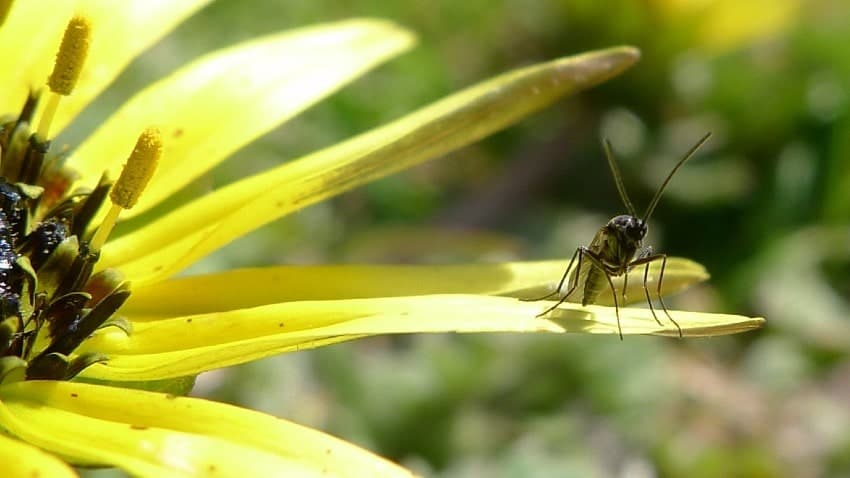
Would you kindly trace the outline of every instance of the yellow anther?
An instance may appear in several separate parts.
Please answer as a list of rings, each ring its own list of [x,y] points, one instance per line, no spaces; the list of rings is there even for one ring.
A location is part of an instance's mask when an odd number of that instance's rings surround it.
[[[77,15],[71,19],[65,31],[61,45],[57,55],[53,71],[48,80],[48,85],[52,92],[65,96],[69,95],[75,87],[87,55],[91,36],[91,23],[86,17]]]
[[[140,136],[132,153],[128,159],[117,181],[111,190],[110,197],[113,203],[125,209],[129,209],[134,206],[153,174],[162,153],[163,146],[161,133],[155,128],[147,128]]]
[[[135,205],[153,174],[163,150],[162,136],[158,129],[151,127],[142,132],[118,179],[111,189],[110,196],[113,204],[100,226],[95,233],[89,243],[89,247],[92,252],[96,252],[100,250],[114,226],[122,209],[130,209]]]
[[[62,96],[67,96],[72,92],[78,79],[87,55],[91,36],[91,23],[87,18],[79,15],[72,18],[66,28],[62,42],[58,51],[53,71],[48,79],[48,85],[50,89],[45,107],[39,122],[37,131],[42,138],[48,139],[50,127]]]
[[[1,27],[6,20],[14,2],[11,0],[0,0],[0,25]]]

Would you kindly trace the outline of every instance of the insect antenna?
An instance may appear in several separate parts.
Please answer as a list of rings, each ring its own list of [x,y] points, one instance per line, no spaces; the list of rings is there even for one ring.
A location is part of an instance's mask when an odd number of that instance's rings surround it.
[[[636,217],[636,211],[628,196],[622,180],[620,172],[615,159],[609,139],[605,139],[603,143],[604,148],[607,160],[616,184],[617,189],[627,211],[631,216]]]
[[[657,191],[649,205],[643,218],[645,224],[649,219],[659,201],[662,194],[667,185],[675,173],[688,159],[692,157],[699,148],[708,140],[712,133],[709,132],[701,138],[678,162],[671,171],[661,185]],[[619,186],[619,180],[618,182],[618,188]]]

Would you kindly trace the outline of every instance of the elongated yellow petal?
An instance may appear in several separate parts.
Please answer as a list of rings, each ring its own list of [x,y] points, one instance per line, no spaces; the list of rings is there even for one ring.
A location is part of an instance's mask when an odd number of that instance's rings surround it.
[[[53,131],[58,132],[115,79],[129,62],[210,0],[124,0],[120,1],[102,0],[80,0],[76,2],[63,0],[16,1],[7,21],[0,30],[0,71],[5,72],[4,86],[0,91],[0,112],[18,111],[31,88],[43,86],[51,70],[62,34],[68,21],[75,12],[91,20],[93,27],[92,43],[78,83],[72,95],[64,99],[53,121]]]
[[[276,456],[227,440],[128,423],[96,419],[85,414],[73,413],[28,402],[4,400],[0,407],[0,422],[14,434],[29,442],[62,455],[71,462],[88,465],[96,464],[117,466],[135,475],[184,477],[201,475],[240,476],[266,476],[277,473],[287,476],[321,476],[320,470],[312,470]]]
[[[55,477],[57,478],[70,477],[78,476],[69,466],[57,458],[37,448],[15,439],[0,434],[0,463],[2,467],[3,476],[9,478]]]
[[[569,261],[543,261],[440,266],[382,266],[360,265],[322,266],[289,266],[235,270],[208,275],[175,279],[136,288],[121,311],[137,320],[143,317],[158,318],[223,311],[297,300],[321,300],[437,294],[442,293],[463,294],[508,295],[525,298],[539,297],[553,291]],[[663,293],[670,294],[709,277],[702,265],[683,258],[669,258],[663,282]],[[631,302],[645,301],[641,274],[634,272],[626,295]],[[649,284],[651,293],[655,296],[655,282],[660,264],[652,264]],[[603,305],[613,305],[609,289],[605,289],[597,302]],[[615,279],[615,286],[621,287],[621,277]],[[205,294],[196,294],[201,289]]]
[[[228,242],[276,218],[369,181],[379,178],[451,151],[501,129],[563,96],[591,87],[616,75],[635,63],[639,55],[635,48],[621,47],[561,59],[513,71],[467,89],[382,127],[262,174],[240,181],[176,210],[143,229],[105,245],[100,267],[120,265],[123,272],[137,284],[159,280],[170,275]],[[149,256],[138,258],[142,251],[148,252]]]
[[[373,477],[386,478],[411,476],[409,472],[400,467],[355,446],[320,432],[260,413],[210,401],[135,390],[78,383],[29,381],[0,387],[0,397],[17,419],[35,419],[22,426],[39,431],[48,419],[57,419],[57,435],[62,435],[65,427],[75,424],[94,427],[73,440],[85,440],[102,432],[111,432],[117,434],[101,436],[99,442],[86,444],[110,453],[120,453],[119,446],[129,446],[133,455],[116,464],[129,471],[146,470],[142,467],[132,467],[128,464],[135,460],[155,461],[147,458],[161,444],[168,444],[171,448],[159,450],[156,472],[178,470],[183,471],[190,466],[203,465],[197,470],[216,476],[274,476]],[[275,460],[281,468],[269,468],[264,460]],[[148,443],[134,441],[137,439],[152,440]],[[147,447],[152,450],[134,450]]]
[[[95,132],[80,148],[72,162],[93,185],[103,170],[118,168],[139,131],[151,124],[157,125],[164,137],[163,158],[153,179],[137,206],[122,215],[126,217],[143,212],[225,159],[233,152],[330,94],[377,65],[411,46],[414,38],[409,32],[389,22],[374,20],[350,20],[304,28],[255,40],[205,56],[136,95]]]
[[[136,323],[131,336],[105,329],[86,342],[79,351],[96,350],[111,356],[109,363],[92,365],[82,375],[103,380],[147,380],[185,376],[284,352],[300,350],[370,335],[387,334],[452,332],[531,332],[618,333],[614,308],[566,303],[544,317],[537,316],[554,303],[550,301],[526,302],[511,298],[468,295],[434,295],[390,298],[292,302],[227,312]],[[716,335],[740,332],[761,326],[763,319],[731,315],[670,311],[682,328],[684,336]],[[660,325],[655,322],[649,310],[640,308],[619,308],[623,334],[650,334],[679,336],[673,324]]]

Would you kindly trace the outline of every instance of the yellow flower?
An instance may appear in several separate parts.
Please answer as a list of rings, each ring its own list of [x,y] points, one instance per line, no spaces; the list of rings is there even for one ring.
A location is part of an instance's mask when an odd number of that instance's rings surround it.
[[[0,463],[5,476],[74,476],[70,464],[117,466],[135,475],[344,476],[410,476],[403,468],[336,438],[267,415],[209,401],[129,388],[135,382],[154,382],[163,387],[190,385],[194,374],[287,351],[304,349],[375,334],[420,332],[549,331],[617,332],[611,307],[564,304],[544,319],[536,316],[551,303],[516,301],[560,276],[566,261],[435,267],[275,267],[172,279],[174,273],[250,230],[327,197],[458,148],[506,126],[562,96],[587,88],[618,74],[637,60],[636,49],[622,47],[561,59],[508,73],[463,91],[380,128],[228,186],[171,211],[130,232],[112,238],[114,222],[149,210],[236,150],[413,43],[412,34],[388,22],[363,19],[316,26],[254,40],[203,57],[136,95],[83,143],[66,154],[48,143],[138,54],[206,2],[80,0],[76,2],[0,2],[0,64],[4,73],[0,110],[10,113],[0,121],[0,418]],[[685,335],[728,333],[758,327],[760,318],[676,312]],[[699,264],[672,258],[665,277],[665,290],[679,289],[707,276]],[[644,309],[622,308],[623,333],[677,333],[656,323]],[[47,80],[49,91],[32,91]]]

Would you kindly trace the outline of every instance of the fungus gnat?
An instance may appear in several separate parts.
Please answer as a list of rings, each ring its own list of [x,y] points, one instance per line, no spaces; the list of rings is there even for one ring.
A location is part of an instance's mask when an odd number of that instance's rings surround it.
[[[570,277],[567,291],[556,303],[537,316],[544,316],[562,304],[579,285],[583,284],[582,306],[595,303],[606,281],[612,292],[619,334],[621,341],[623,336],[620,324],[619,307],[616,289],[612,281],[613,277],[624,276],[622,295],[624,303],[628,280],[628,273],[633,267],[644,265],[643,287],[648,305],[655,320],[659,325],[663,325],[657,316],[650,297],[647,282],[650,262],[661,261],[657,287],[657,296],[665,315],[677,327],[679,337],[683,337],[681,327],[670,315],[661,295],[663,278],[667,260],[666,254],[654,252],[651,246],[643,246],[642,242],[648,230],[647,224],[665,188],[675,173],[710,137],[712,133],[707,133],[676,164],[656,192],[642,218],[638,217],[634,208],[627,194],[609,142],[605,140],[603,144],[608,162],[620,196],[629,214],[615,216],[597,232],[589,246],[582,246],[576,249],[555,291],[532,301],[547,299],[559,294],[568,276]],[[576,268],[570,273],[577,258]]]

